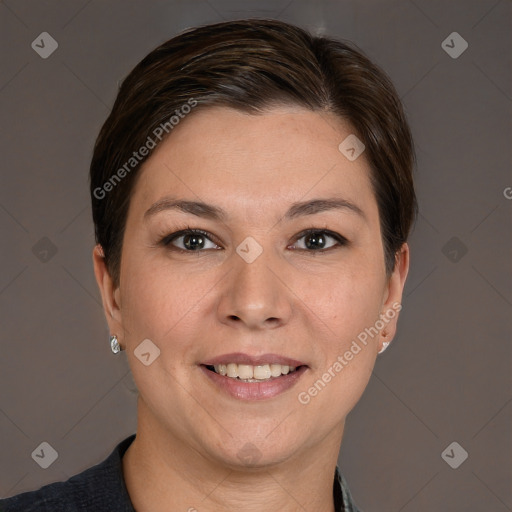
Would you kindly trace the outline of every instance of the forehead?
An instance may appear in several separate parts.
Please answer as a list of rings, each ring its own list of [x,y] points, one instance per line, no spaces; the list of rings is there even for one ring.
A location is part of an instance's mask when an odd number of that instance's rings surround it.
[[[338,147],[353,131],[350,125],[332,114],[313,112],[297,107],[280,107],[263,114],[251,115],[227,107],[210,107],[192,113],[175,126],[170,136],[157,146],[140,171],[130,208],[140,218],[146,209],[165,195],[170,195],[217,204],[227,210],[234,210],[247,216],[306,199],[336,195],[363,206],[368,215],[376,214],[376,205],[370,183],[370,169],[364,154],[351,162]]]

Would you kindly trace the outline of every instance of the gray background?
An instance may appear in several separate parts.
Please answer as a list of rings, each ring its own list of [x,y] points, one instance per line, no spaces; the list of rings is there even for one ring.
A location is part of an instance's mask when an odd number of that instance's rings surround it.
[[[418,157],[417,186],[421,213],[411,239],[412,265],[405,293],[397,338],[379,358],[366,393],[349,416],[339,461],[357,504],[366,512],[480,511],[497,512],[512,510],[511,381],[511,201],[506,196],[511,186],[511,0],[452,1],[436,0],[392,1],[147,1],[7,1],[0,3],[1,64],[0,107],[2,113],[0,215],[2,233],[0,290],[1,312],[0,395],[0,496],[5,497],[71,476],[104,459],[118,442],[136,430],[136,396],[124,353],[114,356],[108,346],[108,331],[93,273],[91,253],[94,242],[87,177],[93,142],[115,99],[118,83],[147,52],[185,28],[199,24],[253,16],[277,18],[323,33],[352,40],[391,75],[403,101],[414,133]],[[30,456],[44,440],[57,450],[59,458],[45,471]],[[30,46],[44,30],[58,41],[58,50],[44,60]],[[452,469],[440,455],[455,440],[470,454],[458,469]],[[455,30],[470,44],[466,51],[454,60],[440,45]]]

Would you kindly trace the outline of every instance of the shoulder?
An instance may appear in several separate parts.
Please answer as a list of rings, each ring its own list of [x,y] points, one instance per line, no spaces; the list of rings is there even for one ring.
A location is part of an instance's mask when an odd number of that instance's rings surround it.
[[[121,442],[104,461],[72,477],[64,482],[57,482],[46,485],[37,490],[25,492],[0,501],[0,512],[81,512],[85,511],[106,512],[133,512],[133,508],[130,502],[122,475],[121,457],[134,439],[135,434]]]
[[[67,511],[72,512],[85,510],[81,505],[83,493],[79,486],[71,484],[69,480],[66,482],[58,482],[44,486],[38,490],[26,492],[17,495],[6,499],[0,500],[0,512],[45,512],[56,511],[54,512]]]

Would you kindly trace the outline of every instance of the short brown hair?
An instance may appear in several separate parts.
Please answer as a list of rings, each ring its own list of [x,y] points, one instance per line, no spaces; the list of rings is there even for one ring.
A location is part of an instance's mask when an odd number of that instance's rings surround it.
[[[193,101],[196,110],[213,106],[225,106],[256,115],[279,105],[298,105],[314,111],[329,111],[346,120],[365,146],[365,155],[371,167],[371,182],[378,204],[387,276],[393,271],[397,252],[407,239],[417,212],[417,204],[412,175],[415,158],[413,139],[398,95],[388,76],[353,43],[325,37],[316,37],[296,26],[275,20],[259,19],[247,19],[225,22],[188,29],[153,50],[135,67],[123,81],[112,109],[97,138],[90,168],[90,187],[96,242],[102,245],[107,268],[117,288],[119,284],[122,244],[129,205],[140,167],[150,154],[134,159],[134,151],[144,146],[159,127],[166,126],[166,135],[170,132],[170,119]],[[126,164],[129,160],[133,165],[129,169]]]

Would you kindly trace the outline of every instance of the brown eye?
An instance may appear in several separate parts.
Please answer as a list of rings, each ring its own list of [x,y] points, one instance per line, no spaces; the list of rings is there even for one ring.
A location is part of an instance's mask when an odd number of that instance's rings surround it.
[[[297,239],[298,240],[304,239],[303,247],[298,247],[299,250],[307,250],[311,252],[326,250],[333,248],[337,246],[342,246],[347,244],[347,240],[342,236],[336,233],[327,230],[311,229],[301,233]],[[333,243],[328,240],[333,240],[337,243]]]
[[[214,242],[213,242],[205,231],[194,229],[186,229],[166,236],[161,242],[162,244],[170,249],[175,248],[182,251],[187,252],[201,251],[203,249],[219,248]],[[176,245],[176,241],[181,240],[182,247]],[[212,247],[206,247],[208,241],[214,246]]]
[[[198,250],[203,248],[205,244],[204,235],[199,234],[187,234],[183,236],[183,244],[187,249],[192,250]]]

